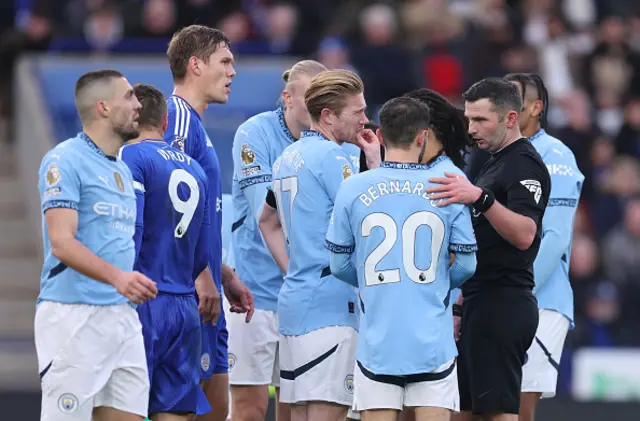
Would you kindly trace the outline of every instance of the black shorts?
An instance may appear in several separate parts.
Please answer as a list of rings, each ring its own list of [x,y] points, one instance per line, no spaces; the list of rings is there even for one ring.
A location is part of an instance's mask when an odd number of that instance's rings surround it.
[[[534,338],[538,324],[538,308],[536,298],[530,293],[517,290],[500,290],[477,294],[464,300],[459,351],[458,373],[460,397],[460,406],[462,411],[471,411],[476,414],[491,413],[502,413],[519,414],[520,394],[522,378],[522,367],[525,363],[526,353]]]

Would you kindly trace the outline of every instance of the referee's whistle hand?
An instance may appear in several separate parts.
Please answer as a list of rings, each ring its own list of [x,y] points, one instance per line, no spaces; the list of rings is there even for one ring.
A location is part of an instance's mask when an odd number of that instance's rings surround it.
[[[437,185],[429,187],[426,191],[429,195],[430,201],[436,201],[434,206],[443,207],[454,203],[467,204],[471,204],[478,200],[483,191],[468,181],[466,177],[451,173],[445,172],[445,177],[437,177],[428,179],[429,183],[434,183]]]
[[[139,272],[135,271],[124,272],[115,280],[113,284],[117,291],[126,297],[135,304],[141,304],[150,299],[155,299],[158,291],[155,282]]]

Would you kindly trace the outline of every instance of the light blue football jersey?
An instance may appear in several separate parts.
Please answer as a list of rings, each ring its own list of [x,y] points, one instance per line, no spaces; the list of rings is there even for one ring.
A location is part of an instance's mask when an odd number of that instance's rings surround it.
[[[573,293],[569,279],[569,267],[575,215],[580,197],[584,180],[584,176],[579,169],[572,151],[559,140],[549,135],[542,129],[530,138],[533,145],[541,156],[549,171],[551,182],[551,189],[549,201],[542,222],[542,239],[539,252],[534,263],[534,274],[535,286],[533,291],[538,300],[539,308],[554,310],[566,316],[570,320],[572,327],[574,315]]]
[[[324,241],[338,188],[343,180],[355,172],[349,156],[341,146],[325,137],[320,132],[308,130],[302,133],[301,139],[286,148],[273,167],[273,186],[286,243],[291,251],[289,266],[278,298],[279,330],[283,335],[299,335],[328,326],[350,326],[357,329],[356,304],[356,289],[332,276],[329,267],[329,253],[324,247]]]
[[[268,250],[258,227],[258,222],[266,196],[267,189],[272,180],[272,169],[273,165],[284,149],[296,140],[286,125],[283,108],[272,111],[265,112],[252,117],[238,127],[234,140],[233,147],[234,174],[232,188],[234,220],[232,228],[234,255],[237,259],[236,272],[253,294],[255,307],[262,310],[277,311],[278,295],[283,282],[283,275]]]
[[[69,208],[78,211],[78,223],[76,239],[98,257],[124,271],[133,271],[135,256],[134,236],[136,217],[136,197],[134,191],[131,172],[125,163],[115,157],[108,156],[83,132],[75,137],[62,142],[44,156],[39,171],[39,190],[43,212],[53,208]],[[44,262],[41,277],[41,287],[37,302],[50,301],[70,304],[115,305],[129,301],[112,286],[89,278],[68,267],[52,254],[45,217],[43,213]]]
[[[208,238],[209,232],[209,198],[206,174],[196,160],[167,144],[162,140],[146,139],[138,143],[125,145],[120,149],[119,156],[128,166],[132,173],[137,200],[137,211],[135,240],[137,256],[134,268],[156,282],[159,292],[174,294],[193,294],[195,290],[194,280],[208,266],[209,250]]]
[[[232,195],[228,194],[222,194],[222,210],[223,208],[222,217],[222,264],[226,264],[230,267],[235,269],[235,259],[233,251],[232,235],[233,215],[233,210]]]
[[[449,273],[450,252],[474,253],[477,248],[469,208],[461,203],[439,208],[428,196],[426,189],[432,185],[426,181],[431,177],[443,177],[445,171],[465,176],[447,157],[441,156],[428,165],[403,163],[383,162],[380,167],[347,179],[340,188],[327,234],[326,247],[334,253],[355,253],[361,310],[357,360],[374,373],[381,375],[407,375],[431,372],[456,356],[457,350],[454,339],[452,311],[449,304],[451,284]]]

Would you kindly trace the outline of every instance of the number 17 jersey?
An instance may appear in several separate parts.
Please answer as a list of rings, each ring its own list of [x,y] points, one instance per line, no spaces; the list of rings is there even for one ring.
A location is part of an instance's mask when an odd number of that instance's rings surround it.
[[[191,294],[195,292],[194,279],[207,267],[209,252],[209,201],[207,179],[203,169],[195,159],[168,145],[163,140],[138,142],[124,147],[120,150],[121,158],[129,167],[133,176],[137,202],[136,232],[134,237],[137,255],[134,268],[156,282],[160,292],[172,294]]]
[[[432,177],[443,177],[445,171],[465,176],[448,158],[443,156],[428,165],[405,163],[383,162],[379,168],[348,178],[338,191],[331,222],[327,234],[326,247],[336,253],[355,253],[361,309],[357,356],[357,360],[374,373],[380,375],[407,375],[432,372],[457,355],[453,329],[453,321],[449,299],[451,286],[449,272],[450,252],[476,252],[476,243],[468,207],[460,203],[438,208],[425,191],[431,185],[427,180]]]

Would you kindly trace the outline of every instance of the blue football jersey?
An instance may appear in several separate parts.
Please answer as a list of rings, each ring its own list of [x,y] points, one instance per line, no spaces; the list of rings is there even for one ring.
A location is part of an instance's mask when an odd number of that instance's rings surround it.
[[[355,253],[361,310],[357,358],[359,362],[376,374],[403,375],[431,372],[458,355],[453,332],[453,321],[449,298],[451,285],[449,273],[450,252],[474,252],[477,248],[469,209],[466,205],[455,204],[439,208],[428,196],[426,189],[432,185],[426,181],[432,177],[443,177],[445,171],[465,176],[447,157],[441,156],[429,165],[383,162],[380,168],[368,171],[345,180],[338,193],[330,226],[327,233],[326,247],[334,253]]]
[[[160,292],[176,294],[189,294],[195,292],[194,280],[208,265],[209,200],[206,175],[195,159],[159,140],[145,140],[139,143],[123,146],[120,151],[120,157],[130,167],[137,199],[137,214],[135,239],[137,256],[134,268],[155,281]]]
[[[233,251],[232,233],[233,217],[233,209],[232,196],[229,194],[222,194],[222,210],[223,208],[222,217],[222,263],[234,268],[235,268],[235,259]]]
[[[221,283],[222,237],[221,233],[222,219],[222,190],[221,177],[218,157],[203,125],[199,114],[182,98],[173,94],[168,100],[168,124],[164,141],[195,159],[201,166],[207,176],[209,193],[210,213],[210,234],[208,239],[210,246],[209,264],[213,278],[220,292],[222,291]]]
[[[299,335],[328,326],[350,326],[357,329],[357,320],[355,311],[356,289],[332,276],[329,267],[329,253],[323,245],[337,191],[342,181],[355,172],[349,156],[342,147],[315,131],[304,131],[300,140],[287,147],[273,166],[273,189],[286,243],[291,251],[289,266],[278,298],[279,330],[283,335]]]
[[[136,202],[131,173],[126,164],[115,157],[105,155],[89,137],[81,133],[75,137],[62,142],[44,156],[39,171],[38,185],[43,213],[53,208],[69,208],[78,211],[78,222],[76,239],[98,257],[124,271],[132,271],[135,258],[134,234],[136,217]],[[43,214],[44,262],[41,277],[41,287],[37,302],[50,301],[70,304],[115,305],[129,301],[112,286],[89,278],[69,268],[52,254],[48,236],[46,220]]]
[[[233,147],[234,174],[232,188],[234,213],[233,238],[234,256],[237,260],[236,270],[239,276],[254,295],[255,308],[277,312],[278,295],[283,282],[282,274],[266,246],[258,227],[258,222],[266,196],[267,188],[272,180],[272,168],[275,161],[287,146],[291,145],[296,140],[287,127],[284,117],[284,112],[281,108],[276,110],[262,113],[250,118],[239,127],[234,138]]]
[[[569,279],[569,264],[575,215],[580,197],[584,180],[584,176],[579,169],[574,156],[570,149],[559,140],[549,135],[542,129],[529,139],[541,156],[548,169],[551,180],[551,190],[548,204],[542,222],[542,239],[539,252],[534,263],[534,278],[535,282],[534,293],[538,300],[539,308],[554,310],[566,316],[573,323],[574,312],[573,301],[573,293]]]

